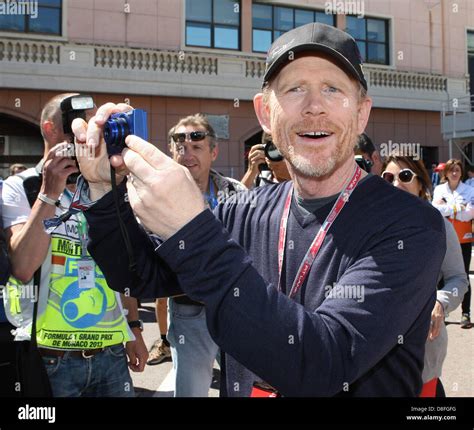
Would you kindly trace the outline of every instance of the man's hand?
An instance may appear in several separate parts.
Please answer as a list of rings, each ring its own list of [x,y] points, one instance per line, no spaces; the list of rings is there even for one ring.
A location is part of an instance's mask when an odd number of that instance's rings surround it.
[[[265,156],[264,149],[265,145],[261,144],[256,144],[251,147],[248,157],[248,171],[256,174],[260,173],[258,168],[260,164],[265,164]]]
[[[132,329],[136,339],[135,341],[130,341],[126,343],[126,353],[129,360],[128,363],[129,368],[134,372],[143,372],[145,366],[148,359],[149,354],[143,339],[141,332],[137,329]]]
[[[256,177],[259,175],[259,165],[266,163],[265,157],[264,150],[265,145],[261,144],[256,144],[251,147],[248,157],[249,161],[247,171],[241,180],[241,183],[249,189],[253,187],[255,182]]]
[[[431,341],[435,339],[439,335],[440,331],[441,324],[443,324],[445,316],[443,307],[440,302],[436,301],[431,316],[431,323],[428,338]]]
[[[115,166],[117,173],[117,183],[121,182],[127,173],[124,168],[123,160],[120,155],[114,155],[109,160],[103,135],[103,129],[106,122],[113,113],[124,112],[134,109],[126,104],[119,104],[107,103],[99,108],[95,116],[90,119],[88,123],[81,119],[75,119],[72,124],[72,129],[75,135],[76,141],[76,156],[78,160],[81,173],[88,182],[91,190],[91,199],[96,200],[111,190],[110,165]]]
[[[69,144],[67,142],[63,142],[54,146],[48,153],[44,163],[42,175],[43,175],[43,179],[41,189],[41,193],[54,200],[57,200],[64,190],[66,186],[66,181],[69,175],[78,172],[78,170],[74,160],[68,156],[67,156]]]
[[[132,208],[144,226],[165,240],[206,209],[203,197],[188,169],[175,162],[160,151],[154,146],[136,136],[128,136],[126,142],[128,147],[123,153],[123,160],[130,173],[127,185],[129,200]]]

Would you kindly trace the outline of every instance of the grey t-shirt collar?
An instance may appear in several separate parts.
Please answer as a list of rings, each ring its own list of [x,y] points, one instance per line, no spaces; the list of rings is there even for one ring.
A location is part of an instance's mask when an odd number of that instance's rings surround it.
[[[318,210],[324,206],[330,203],[334,203],[339,195],[339,193],[331,196],[321,198],[309,199],[305,199],[299,196],[295,196],[295,201],[303,214],[305,216],[309,214],[314,214]],[[369,173],[369,174],[360,180],[359,184],[363,182],[373,175]]]

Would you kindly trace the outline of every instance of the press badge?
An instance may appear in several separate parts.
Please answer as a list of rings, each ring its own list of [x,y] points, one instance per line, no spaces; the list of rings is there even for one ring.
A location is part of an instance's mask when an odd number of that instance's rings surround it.
[[[78,275],[78,285],[80,289],[89,289],[95,287],[95,264],[93,260],[88,258],[84,258],[77,261]]]

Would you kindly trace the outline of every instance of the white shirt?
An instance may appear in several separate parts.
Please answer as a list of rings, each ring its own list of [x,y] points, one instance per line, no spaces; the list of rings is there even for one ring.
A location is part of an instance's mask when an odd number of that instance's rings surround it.
[[[31,209],[26,195],[23,183],[23,177],[28,177],[36,174],[35,168],[23,172],[19,175],[11,176],[4,182],[2,191],[3,203],[3,219],[4,227],[8,228],[18,224],[23,224],[27,222],[31,213]],[[52,251],[52,245],[50,244],[47,255],[41,267],[41,275],[38,304],[38,315],[41,315],[47,308],[50,295],[57,293],[50,290],[50,280],[54,267],[51,259]],[[18,327],[15,336],[15,340],[29,340],[31,331],[30,327],[33,313],[34,301],[27,298],[28,299],[22,300],[21,306],[22,312],[15,316],[7,314],[12,324]],[[68,239],[79,241],[79,225],[80,221],[78,215],[72,215],[66,222],[57,227],[54,234]],[[56,209],[56,215],[61,215],[69,206],[73,195],[66,189],[60,199],[61,206]],[[113,292],[116,301],[122,314],[125,315],[123,309],[119,293]],[[130,329],[126,326],[129,338],[134,341],[134,336]],[[27,284],[33,288],[33,279]]]
[[[454,220],[454,212],[456,212],[456,220],[465,222],[470,221],[474,218],[474,188],[460,182],[457,188],[453,192],[450,188],[448,182],[444,183],[434,188],[433,204],[441,213],[444,217],[448,217]],[[447,204],[442,204],[436,203],[443,198]]]
[[[8,228],[20,224],[26,223],[31,213],[31,209],[27,198],[23,184],[23,177],[28,177],[36,175],[36,168],[31,168],[19,175],[10,176],[5,180],[2,192],[3,204],[3,218],[4,228]],[[52,249],[50,244],[47,255],[41,267],[41,276],[39,292],[38,310],[38,314],[43,313],[47,305],[49,290],[50,274],[52,269],[51,264],[51,255]],[[15,340],[26,340],[30,339],[30,330],[29,326],[31,322],[34,302],[30,300],[24,300],[22,303],[22,315],[13,321],[10,318],[10,322],[21,329],[17,331]],[[68,221],[66,233],[66,224],[61,225],[58,230],[65,235],[74,233],[78,240],[77,229],[77,221],[72,217]],[[60,215],[69,205],[72,195],[64,193],[61,198],[61,204],[63,208],[56,208],[56,215]],[[33,279],[26,285],[33,286]]]

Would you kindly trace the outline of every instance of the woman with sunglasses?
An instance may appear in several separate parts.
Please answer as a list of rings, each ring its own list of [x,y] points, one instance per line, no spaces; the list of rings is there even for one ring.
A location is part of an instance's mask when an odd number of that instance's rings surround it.
[[[465,276],[461,251],[454,228],[445,218],[447,250],[441,268],[435,304],[431,316],[431,324],[425,348],[424,368],[422,376],[424,385],[420,397],[445,397],[444,389],[440,379],[442,367],[447,351],[447,332],[444,322],[445,315],[457,308],[460,303],[468,283]],[[409,157],[390,155],[387,160],[382,178],[395,186],[429,202],[431,185],[428,174],[421,160],[414,160]]]
[[[470,311],[471,293],[471,289],[469,281],[469,272],[471,259],[472,245],[472,220],[474,217],[474,188],[462,183],[463,171],[463,167],[460,160],[450,159],[446,164],[442,174],[441,184],[436,187],[434,191],[433,204],[441,213],[445,217],[452,223],[456,231],[461,246],[464,263],[465,271],[468,281],[468,290],[463,299],[462,304],[462,309],[461,328],[471,328]]]

